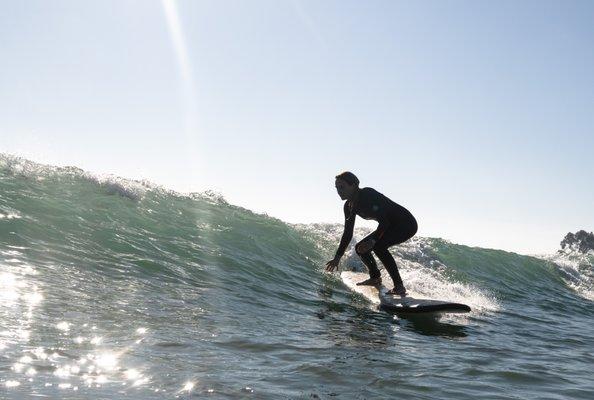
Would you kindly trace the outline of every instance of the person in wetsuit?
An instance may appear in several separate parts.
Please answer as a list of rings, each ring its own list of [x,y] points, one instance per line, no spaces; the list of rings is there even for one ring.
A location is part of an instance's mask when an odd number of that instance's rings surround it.
[[[376,230],[356,244],[355,250],[369,270],[370,278],[357,284],[376,286],[381,285],[381,275],[371,251],[377,256],[385,267],[393,281],[394,287],[389,293],[406,297],[406,290],[404,286],[395,261],[388,248],[394,245],[402,243],[414,236],[418,228],[417,222],[412,214],[406,209],[372,188],[359,188],[359,180],[352,172],[344,172],[335,177],[335,186],[342,200],[347,200],[344,205],[345,227],[339,246],[334,258],[326,264],[326,271],[333,271],[338,268],[339,262],[352,238],[356,216],[377,221],[379,224]]]

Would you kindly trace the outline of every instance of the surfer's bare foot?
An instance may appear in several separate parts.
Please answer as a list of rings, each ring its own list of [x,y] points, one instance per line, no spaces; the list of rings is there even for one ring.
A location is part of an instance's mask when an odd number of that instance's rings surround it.
[[[398,295],[402,297],[406,297],[406,290],[404,286],[402,285],[396,285],[394,288],[386,292],[389,295]]]
[[[381,285],[381,277],[376,277],[378,278],[370,278],[356,284],[358,286],[377,286]]]

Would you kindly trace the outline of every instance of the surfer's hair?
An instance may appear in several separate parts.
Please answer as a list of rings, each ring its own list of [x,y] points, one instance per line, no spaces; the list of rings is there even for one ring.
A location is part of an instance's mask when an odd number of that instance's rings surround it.
[[[352,185],[359,186],[359,179],[352,172],[346,171],[345,171],[336,176],[337,177],[334,178],[343,180],[352,186]]]

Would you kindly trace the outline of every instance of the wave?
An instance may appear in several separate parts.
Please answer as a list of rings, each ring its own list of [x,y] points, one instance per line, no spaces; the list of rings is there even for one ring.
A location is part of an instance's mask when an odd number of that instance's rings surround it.
[[[304,305],[315,297],[309,282],[322,280],[324,263],[333,256],[342,232],[341,224],[290,224],[228,203],[222,195],[212,192],[181,194],[146,181],[136,181],[113,176],[98,176],[74,167],[57,167],[44,165],[9,155],[0,155],[0,250],[8,252],[18,247],[22,257],[37,265],[72,267],[84,274],[98,274],[113,280],[135,277],[156,285],[164,282],[177,282],[207,289],[237,290],[239,298],[243,301],[281,308],[295,303]],[[592,301],[593,258],[574,259],[568,256],[532,257],[501,251],[457,245],[441,239],[417,237],[392,250],[408,288],[413,294],[467,303],[480,313],[500,310],[502,301],[533,301],[537,297],[555,296],[565,301],[576,296]],[[350,245],[342,264],[342,268],[365,271]],[[354,242],[368,234],[368,229],[356,228]]]

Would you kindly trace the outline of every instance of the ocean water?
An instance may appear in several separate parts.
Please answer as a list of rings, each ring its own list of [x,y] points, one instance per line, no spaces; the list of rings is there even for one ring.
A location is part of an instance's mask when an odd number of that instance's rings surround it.
[[[293,225],[227,203],[220,195],[209,193],[182,195],[145,182],[96,176],[76,168],[49,167],[8,155],[0,155],[0,399],[146,399],[183,398],[244,399],[477,399],[594,399],[593,255],[571,253],[531,256],[459,245],[439,239],[418,237],[392,249],[411,295],[462,302],[471,306],[472,313],[431,318],[404,318],[378,311],[376,302],[348,289],[338,274],[324,273],[324,263],[334,255],[343,226],[323,224]],[[361,271],[362,265],[350,248],[341,268]],[[356,239],[368,232],[357,228]]]

